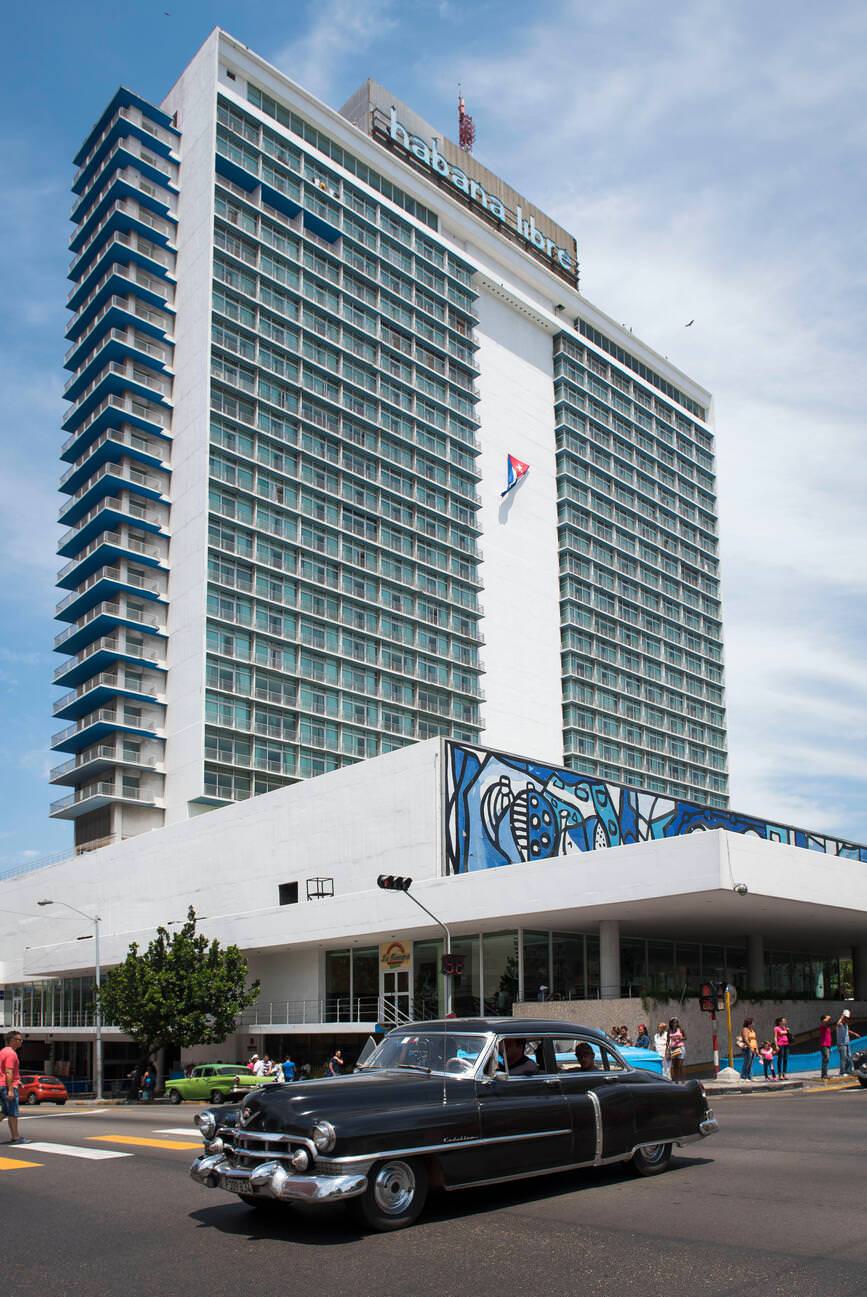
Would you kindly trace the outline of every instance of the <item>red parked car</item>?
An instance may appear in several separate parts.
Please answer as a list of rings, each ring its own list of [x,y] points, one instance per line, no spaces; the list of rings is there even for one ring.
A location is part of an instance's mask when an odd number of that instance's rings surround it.
[[[68,1092],[63,1082],[59,1079],[50,1075],[28,1072],[22,1072],[20,1081],[19,1102],[23,1104],[34,1105],[44,1102],[50,1102],[60,1105],[65,1104],[68,1098]]]

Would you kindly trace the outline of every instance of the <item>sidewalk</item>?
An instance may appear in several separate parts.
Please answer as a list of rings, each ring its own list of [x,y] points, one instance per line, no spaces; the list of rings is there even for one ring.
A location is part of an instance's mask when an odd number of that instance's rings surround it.
[[[741,1081],[739,1077],[735,1080],[708,1079],[702,1082],[706,1093],[712,1095],[770,1093],[775,1092],[780,1093],[806,1089],[824,1092],[834,1090],[854,1088],[860,1084],[857,1078],[851,1075],[842,1076],[833,1073],[825,1082],[821,1078],[821,1071],[800,1072],[796,1078],[782,1080],[766,1080],[762,1074],[751,1082]]]

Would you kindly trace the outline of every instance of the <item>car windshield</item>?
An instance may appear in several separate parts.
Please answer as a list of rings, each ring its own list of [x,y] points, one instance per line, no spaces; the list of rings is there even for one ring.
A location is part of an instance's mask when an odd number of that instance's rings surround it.
[[[398,1030],[390,1034],[361,1066],[361,1070],[375,1070],[394,1069],[455,1076],[470,1076],[474,1071],[479,1058],[489,1040],[489,1036],[456,1032],[406,1032]]]

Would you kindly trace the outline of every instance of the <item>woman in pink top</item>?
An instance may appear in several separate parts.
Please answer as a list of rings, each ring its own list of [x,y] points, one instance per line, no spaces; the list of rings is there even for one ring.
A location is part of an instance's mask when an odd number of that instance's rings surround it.
[[[670,1072],[671,1080],[675,1082],[681,1082],[684,1078],[685,1052],[685,1033],[678,1019],[673,1017],[669,1023],[666,1041],[666,1056],[670,1062]]]
[[[791,1032],[785,1017],[780,1017],[775,1020],[774,1035],[774,1044],[777,1052],[778,1064],[778,1075],[781,1080],[786,1078],[788,1070],[788,1064],[789,1048],[792,1042]]]

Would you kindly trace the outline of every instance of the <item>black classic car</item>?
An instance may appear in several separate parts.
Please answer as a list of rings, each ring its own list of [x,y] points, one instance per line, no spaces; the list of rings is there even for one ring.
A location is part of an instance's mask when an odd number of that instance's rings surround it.
[[[853,1053],[851,1061],[851,1065],[854,1076],[858,1079],[862,1087],[867,1088],[867,1049],[860,1049]]]
[[[353,1198],[366,1224],[380,1231],[411,1225],[421,1212],[430,1186],[450,1190],[623,1161],[642,1176],[665,1171],[675,1146],[715,1133],[718,1126],[699,1082],[676,1085],[653,1074],[631,1068],[605,1034],[564,1022],[510,1018],[448,1020],[408,1024],[390,1032],[357,1072],[343,1077],[275,1085],[251,1092],[240,1105],[224,1105],[196,1114],[206,1150],[192,1165],[191,1176],[206,1187],[228,1190],[253,1207],[281,1202],[315,1204]]]

